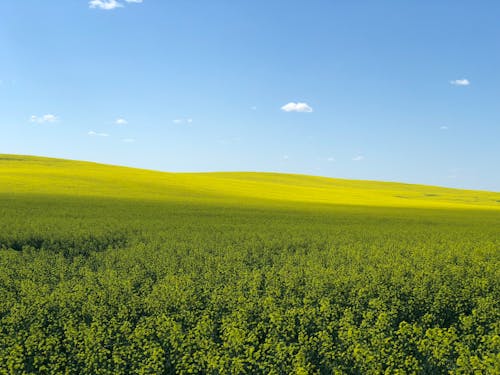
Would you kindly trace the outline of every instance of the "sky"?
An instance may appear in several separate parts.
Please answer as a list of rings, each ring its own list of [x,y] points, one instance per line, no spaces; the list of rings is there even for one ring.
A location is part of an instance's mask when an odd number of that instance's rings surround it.
[[[0,153],[24,154],[77,159],[167,171],[266,171],[307,174],[344,178],[392,181],[500,191],[500,1],[453,0],[369,0],[361,1],[333,0],[246,0],[1,0],[0,11]]]

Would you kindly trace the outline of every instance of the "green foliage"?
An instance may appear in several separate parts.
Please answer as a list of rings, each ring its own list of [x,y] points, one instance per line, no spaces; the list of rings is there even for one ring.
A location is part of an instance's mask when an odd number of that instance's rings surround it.
[[[0,373],[11,374],[259,374],[438,374],[500,373],[500,336],[499,275],[500,215],[497,211],[376,208],[320,205],[273,207],[150,201],[91,197],[17,195],[0,195]]]

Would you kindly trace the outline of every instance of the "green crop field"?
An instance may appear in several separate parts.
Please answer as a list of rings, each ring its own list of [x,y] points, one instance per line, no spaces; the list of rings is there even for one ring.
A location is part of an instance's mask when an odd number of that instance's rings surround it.
[[[267,173],[165,173],[75,161],[0,154],[0,374],[460,374],[499,374],[500,366],[500,193],[459,190],[426,186]]]

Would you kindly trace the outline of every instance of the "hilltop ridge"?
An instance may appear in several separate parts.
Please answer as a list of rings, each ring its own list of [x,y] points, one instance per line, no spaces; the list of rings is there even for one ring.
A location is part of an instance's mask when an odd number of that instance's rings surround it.
[[[196,201],[267,205],[272,204],[294,204],[298,203],[336,205],[353,205],[382,207],[467,208],[500,210],[500,193],[483,191],[453,189],[433,186],[386,182],[341,179],[315,176],[261,172],[228,172],[178,173],[164,172],[80,161],[32,156],[0,154],[0,194],[27,194],[92,196],[131,199],[171,201]]]

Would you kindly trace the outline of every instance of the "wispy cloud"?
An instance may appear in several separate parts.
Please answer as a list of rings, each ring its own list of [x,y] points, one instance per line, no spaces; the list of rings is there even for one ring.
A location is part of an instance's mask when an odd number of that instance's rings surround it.
[[[286,161],[290,159],[289,155],[283,155],[282,159]]]
[[[470,85],[470,81],[469,80],[464,78],[465,79],[460,79],[452,80],[451,79],[450,84],[457,86],[468,86]]]
[[[331,163],[336,161],[334,157],[329,157],[328,156],[327,161]]]
[[[112,10],[114,9],[123,7],[123,4],[120,3],[116,0],[90,0],[88,4],[89,4],[89,8],[94,8],[106,10]]]
[[[282,110],[286,112],[298,112],[309,113],[313,112],[313,108],[308,105],[307,103],[303,102],[291,102],[281,107],[281,111]]]
[[[116,0],[91,0],[87,3],[89,4],[89,8],[94,8],[106,10],[111,10],[119,8],[122,8],[124,5],[120,2]],[[127,3],[143,3],[143,0],[123,0]]]
[[[189,124],[193,123],[193,119],[191,118],[176,118],[178,119],[174,119],[173,122],[175,124]]]
[[[133,138],[126,138],[122,139],[122,142],[127,143],[134,143],[135,141],[135,139]]]
[[[15,85],[16,83],[16,81],[11,79],[0,79],[0,86],[10,87]]]
[[[35,123],[41,124],[46,123],[53,123],[57,121],[58,121],[58,117],[52,114],[47,114],[40,116],[32,115],[30,118],[30,122]]]
[[[90,131],[86,134],[90,136],[104,137],[108,137],[110,135],[107,133],[103,133],[92,131]]]
[[[221,138],[217,141],[219,144],[226,145],[234,144],[240,142],[241,138],[239,137],[234,137],[232,138]]]
[[[354,157],[351,159],[354,161],[360,161],[364,160],[364,156],[362,155],[358,155]]]
[[[440,126],[440,128],[438,129],[443,130],[447,130],[450,128],[447,126]]]
[[[448,170],[448,174],[445,177],[449,179],[455,179],[459,178],[459,177],[461,173],[461,169],[459,168],[453,168]]]
[[[118,125],[124,125],[128,124],[128,121],[126,119],[122,118],[118,118],[115,120],[115,124]]]

